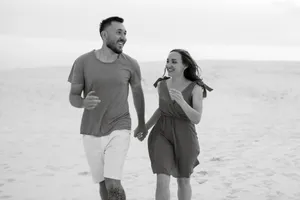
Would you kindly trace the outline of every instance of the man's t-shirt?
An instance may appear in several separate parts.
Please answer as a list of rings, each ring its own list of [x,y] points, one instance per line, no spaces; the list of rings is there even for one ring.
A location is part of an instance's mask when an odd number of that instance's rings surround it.
[[[141,77],[140,68],[136,60],[123,53],[119,55],[115,61],[111,63],[105,63],[100,61],[95,54],[95,49],[77,58],[72,67],[68,80],[71,83],[84,84],[84,98],[91,91],[96,91],[94,95],[98,96],[101,101],[93,110],[84,109],[81,123],[80,134],[93,135],[98,137],[107,135],[115,130],[126,129],[131,130],[131,119],[129,111],[128,99],[129,85],[130,84],[134,86],[141,84]]]

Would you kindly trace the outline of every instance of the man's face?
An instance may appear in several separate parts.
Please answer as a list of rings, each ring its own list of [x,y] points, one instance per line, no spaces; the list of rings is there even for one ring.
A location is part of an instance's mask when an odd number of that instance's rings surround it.
[[[124,46],[127,40],[126,38],[126,34],[127,32],[123,24],[118,22],[112,22],[111,25],[106,28],[107,35],[106,40],[106,46],[111,49],[114,53],[118,54],[122,53],[123,49]]]

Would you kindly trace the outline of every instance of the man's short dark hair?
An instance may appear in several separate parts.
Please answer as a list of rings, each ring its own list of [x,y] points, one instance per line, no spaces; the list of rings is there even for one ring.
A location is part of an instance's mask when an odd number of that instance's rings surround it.
[[[124,21],[124,19],[120,17],[116,16],[112,16],[114,17],[110,17],[106,19],[102,20],[101,24],[100,22],[99,32],[101,36],[101,33],[104,29],[110,25],[111,25],[112,22],[116,22],[123,23]]]

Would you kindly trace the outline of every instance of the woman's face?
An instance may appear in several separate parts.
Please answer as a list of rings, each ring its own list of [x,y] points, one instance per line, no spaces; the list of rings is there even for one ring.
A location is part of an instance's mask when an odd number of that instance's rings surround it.
[[[166,68],[169,76],[173,77],[175,76],[179,76],[183,75],[184,69],[187,68],[183,65],[182,61],[181,54],[177,52],[170,52],[166,62]]]

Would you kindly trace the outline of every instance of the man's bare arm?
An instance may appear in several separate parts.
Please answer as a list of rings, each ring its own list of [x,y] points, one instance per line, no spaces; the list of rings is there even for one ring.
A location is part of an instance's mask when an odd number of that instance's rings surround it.
[[[83,100],[84,100],[81,95],[83,90],[84,86],[83,84],[71,84],[71,87],[69,95],[69,101],[71,105],[77,108],[83,108]]]
[[[77,108],[84,108],[89,110],[93,110],[101,101],[98,97],[94,95],[95,93],[95,91],[90,91],[86,96],[86,98],[82,98],[81,93],[82,95],[83,87],[84,87],[83,84],[72,84],[71,86],[71,90],[69,96],[69,100],[72,106],[76,107]]]
[[[144,95],[141,84],[135,86],[131,86],[132,92],[134,103],[136,110],[138,118],[138,121],[139,125],[144,125],[145,123],[145,104]]]

